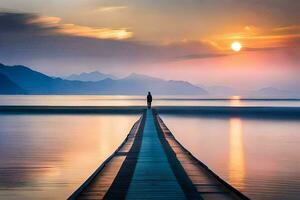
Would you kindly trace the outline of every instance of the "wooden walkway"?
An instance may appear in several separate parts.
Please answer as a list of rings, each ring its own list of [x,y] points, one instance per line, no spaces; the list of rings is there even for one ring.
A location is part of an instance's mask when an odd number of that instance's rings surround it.
[[[146,110],[138,121],[134,125],[126,139],[116,151],[87,179],[85,183],[68,198],[71,199],[129,199],[127,200],[136,199],[199,199],[217,200],[236,199],[248,199],[248,198],[228,184],[197,159],[177,141],[158,115],[152,110]]]

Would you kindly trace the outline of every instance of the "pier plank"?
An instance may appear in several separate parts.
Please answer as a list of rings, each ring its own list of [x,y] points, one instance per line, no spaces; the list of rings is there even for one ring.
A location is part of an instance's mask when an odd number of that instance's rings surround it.
[[[227,200],[228,199],[248,199],[247,197],[231,186],[219,177],[204,164],[196,158],[186,149],[179,143],[165,124],[155,111],[148,109],[138,121],[134,125],[126,139],[110,158],[108,158],[90,178],[76,191],[71,195],[69,199],[110,199],[108,200],[123,199],[131,200],[140,199],[164,199],[168,200],[179,199]]]
[[[103,199],[111,187],[119,172],[126,158],[128,153],[131,149],[134,143],[136,136],[141,128],[141,124],[143,120],[142,116],[133,126],[130,131],[130,132],[124,141],[114,153],[93,173],[89,179],[84,182],[69,198],[70,200],[77,199],[83,200],[98,199]]]
[[[247,197],[228,184],[213,172],[203,163],[197,159],[186,149],[179,143],[160,117],[156,114],[157,125],[160,130],[162,136],[167,142],[168,146],[173,152],[181,165],[202,199],[212,200],[219,199],[217,200],[230,199],[248,199]]]

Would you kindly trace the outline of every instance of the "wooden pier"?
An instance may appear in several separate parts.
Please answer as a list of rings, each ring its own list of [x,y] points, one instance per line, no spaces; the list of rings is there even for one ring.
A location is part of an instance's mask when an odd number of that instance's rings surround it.
[[[202,199],[206,200],[249,199],[219,177],[205,165],[195,157],[178,142],[155,111],[149,109],[144,111],[143,115],[133,126],[127,137],[117,150],[68,198],[71,199],[82,199],[86,200],[97,199],[108,199],[112,200],[116,199],[164,199],[168,200],[177,199]]]

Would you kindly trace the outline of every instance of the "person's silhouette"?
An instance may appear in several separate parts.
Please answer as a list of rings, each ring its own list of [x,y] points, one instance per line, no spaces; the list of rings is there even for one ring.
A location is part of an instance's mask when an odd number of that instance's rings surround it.
[[[150,92],[148,92],[147,99],[147,106],[149,110],[151,107],[152,100],[152,96]]]

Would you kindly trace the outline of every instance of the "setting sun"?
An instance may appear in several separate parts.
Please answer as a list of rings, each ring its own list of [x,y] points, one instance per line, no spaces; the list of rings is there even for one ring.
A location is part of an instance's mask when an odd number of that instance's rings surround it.
[[[231,49],[236,52],[239,52],[241,50],[242,46],[240,42],[233,42],[231,45]]]

